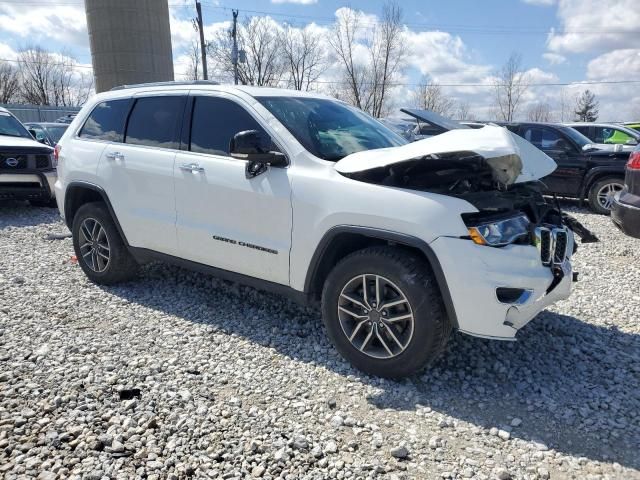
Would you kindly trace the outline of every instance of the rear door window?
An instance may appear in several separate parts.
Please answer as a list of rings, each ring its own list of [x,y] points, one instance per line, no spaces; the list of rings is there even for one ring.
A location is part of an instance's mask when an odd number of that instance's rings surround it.
[[[558,149],[561,143],[566,141],[560,134],[548,128],[535,126],[526,128],[523,137],[538,148],[544,150],[553,150]]]
[[[233,101],[221,98],[204,96],[195,97],[192,119],[190,146],[190,151],[217,155],[228,156],[230,140],[238,132],[249,130],[257,130],[268,136],[258,122],[242,107]]]
[[[134,105],[128,121],[125,139],[125,143],[155,147],[159,148],[178,149],[179,128],[181,124],[186,96],[159,96],[155,97],[138,98]]]
[[[83,138],[117,142],[123,142],[124,126],[130,103],[130,99],[120,99],[102,102],[95,107],[88,118],[80,131],[79,136]]]

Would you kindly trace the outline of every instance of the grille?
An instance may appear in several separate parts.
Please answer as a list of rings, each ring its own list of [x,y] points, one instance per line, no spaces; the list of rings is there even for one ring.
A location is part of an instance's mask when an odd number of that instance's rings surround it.
[[[50,159],[48,155],[36,155],[35,159],[36,163],[36,168],[39,169],[43,169],[49,167],[50,163]]]
[[[24,169],[28,168],[27,156],[25,155],[0,154],[0,170],[7,171],[12,171]],[[17,161],[17,164],[13,165],[14,161],[13,160]]]
[[[563,262],[565,258],[567,250],[567,242],[568,244],[567,236],[567,232],[564,230],[554,230],[555,241],[554,262],[558,264]]]
[[[565,259],[567,254],[568,240],[568,234],[566,228],[556,228],[538,227],[535,232],[536,234],[536,245],[539,249],[541,261],[544,265],[561,264]]]

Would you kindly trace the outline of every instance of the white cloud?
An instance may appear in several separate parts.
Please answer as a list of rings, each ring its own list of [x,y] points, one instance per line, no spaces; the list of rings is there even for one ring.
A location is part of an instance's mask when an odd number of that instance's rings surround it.
[[[317,3],[318,0],[271,0],[272,3],[277,4],[289,3],[307,5],[313,4]]]
[[[542,55],[543,58],[551,65],[559,65],[565,63],[567,59],[565,56],[556,53],[548,52]]]
[[[592,80],[634,80],[640,78],[640,49],[628,48],[630,49],[623,49],[615,50],[599,56],[591,60],[587,67],[587,77]]]
[[[557,0],[523,0],[523,2],[528,4],[542,6],[550,6],[555,4]]]
[[[558,17],[562,25],[560,30],[550,32],[547,41],[549,50],[556,53],[580,53],[594,51],[605,51],[618,48],[625,48],[640,42],[640,31],[637,27],[640,23],[640,11],[637,0],[609,0],[605,2],[598,0],[558,0]]]

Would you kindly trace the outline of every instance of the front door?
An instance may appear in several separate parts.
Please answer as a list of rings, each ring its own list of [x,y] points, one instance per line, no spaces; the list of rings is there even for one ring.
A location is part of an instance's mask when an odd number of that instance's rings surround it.
[[[573,196],[578,196],[585,170],[585,159],[583,154],[574,143],[560,132],[554,129],[540,125],[524,126],[522,136],[557,162],[557,169],[549,175],[540,179],[546,188],[546,193]]]
[[[178,246],[181,257],[196,262],[282,284],[289,285],[289,254],[291,243],[292,216],[290,179],[286,168],[271,168],[265,173],[250,179],[245,178],[246,162],[229,157],[229,142],[236,132],[255,129],[265,131],[257,119],[257,114],[252,114],[231,95],[218,94],[194,96],[188,149],[177,153],[174,171],[176,203]]]

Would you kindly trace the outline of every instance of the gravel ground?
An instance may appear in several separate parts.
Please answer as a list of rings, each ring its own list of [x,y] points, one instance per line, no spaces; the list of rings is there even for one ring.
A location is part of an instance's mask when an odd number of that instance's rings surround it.
[[[601,237],[602,243],[581,246],[574,263],[582,277],[571,298],[542,313],[519,334],[519,343],[490,341],[454,334],[444,357],[428,372],[400,383],[360,375],[338,356],[325,338],[318,310],[298,306],[278,297],[165,265],[145,266],[138,281],[109,289],[90,283],[72,260],[72,240],[49,235],[67,232],[56,211],[17,204],[0,204],[0,478],[76,479],[129,478],[359,478],[640,479],[640,241],[627,238],[614,229],[607,218],[568,207]]]

